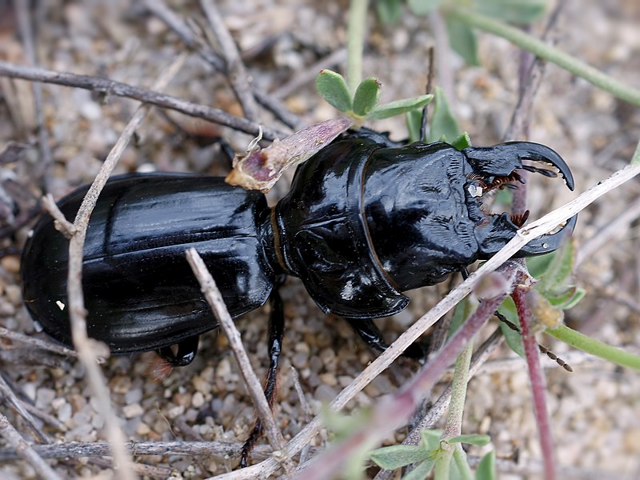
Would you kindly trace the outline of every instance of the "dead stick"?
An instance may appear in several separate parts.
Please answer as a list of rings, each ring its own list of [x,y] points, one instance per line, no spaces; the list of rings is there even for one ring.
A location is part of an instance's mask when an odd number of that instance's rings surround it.
[[[18,455],[25,460],[35,469],[39,476],[46,480],[62,480],[62,478],[38,455],[30,444],[24,440],[18,431],[15,429],[4,415],[0,412],[0,433],[5,439],[15,450]]]
[[[120,478],[131,480],[136,478],[129,455],[124,447],[124,434],[119,426],[118,419],[112,407],[108,388],[97,362],[97,357],[104,346],[87,336],[86,314],[82,286],[83,249],[90,216],[95,206],[100,193],[138,126],[142,121],[148,110],[148,106],[140,106],[129,122],[107,157],[99,173],[86,194],[74,220],[75,233],[70,241],[69,250],[68,290],[69,312],[73,342],[87,373],[87,379],[98,403],[100,412],[105,419],[106,432],[113,449],[114,458]],[[186,57],[182,55],[162,74],[156,84],[156,88],[163,89],[180,69]]]
[[[167,25],[172,31],[178,35],[185,44],[196,52],[217,71],[226,74],[224,60],[190,29],[184,21],[176,14],[161,0],[144,0],[145,7],[154,15]],[[302,128],[303,124],[299,117],[291,112],[275,97],[252,85],[253,93],[257,101],[265,108],[273,113],[282,123],[295,130]]]
[[[49,70],[32,67],[14,65],[0,60],[0,76],[22,79],[85,89],[111,95],[134,99],[142,102],[177,111],[193,117],[201,118],[211,122],[227,126],[233,129],[257,136],[260,129],[260,125],[249,120],[231,115],[219,109],[197,104],[183,100],[179,98],[154,91],[103,78]],[[268,127],[262,126],[263,138],[267,140],[284,137],[284,134]]]
[[[44,119],[43,110],[42,85],[38,83],[33,83],[32,88],[34,96],[35,117],[38,137],[38,144],[41,156],[41,161],[36,176],[39,178],[44,176],[45,182],[48,177],[44,175],[48,169],[53,163],[53,158],[49,144],[49,138]],[[28,0],[19,0],[15,3],[19,27],[26,56],[29,65],[34,66],[38,65],[34,43],[34,37],[31,19],[29,4]]]
[[[265,428],[265,433],[270,443],[275,451],[281,451],[285,443],[281,433],[276,423],[260,382],[251,365],[250,361],[242,343],[240,334],[235,325],[230,315],[219,290],[214,280],[196,249],[191,248],[186,251],[187,258],[201,286],[206,299],[220,324],[229,341],[230,346],[236,358],[260,420]]]
[[[238,100],[242,106],[244,116],[251,121],[259,121],[258,108],[251,84],[248,74],[237,47],[220,14],[215,4],[212,0],[200,0],[200,5],[206,16],[209,24],[216,37],[225,60],[226,68],[226,75],[233,90]]]
[[[0,337],[5,338],[41,349],[51,351],[66,356],[77,357],[77,352],[61,345],[56,344],[52,342],[32,337],[16,332],[10,331],[3,327],[0,327]]]

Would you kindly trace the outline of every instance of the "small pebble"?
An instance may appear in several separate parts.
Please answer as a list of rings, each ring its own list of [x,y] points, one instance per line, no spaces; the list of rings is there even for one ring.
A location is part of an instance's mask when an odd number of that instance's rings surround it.
[[[145,411],[142,406],[138,402],[133,404],[129,404],[124,406],[122,410],[123,414],[126,418],[132,418],[137,417],[143,415]]]

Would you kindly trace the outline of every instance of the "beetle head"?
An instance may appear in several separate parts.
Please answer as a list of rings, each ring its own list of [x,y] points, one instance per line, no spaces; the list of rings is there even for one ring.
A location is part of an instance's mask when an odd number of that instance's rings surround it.
[[[489,258],[513,238],[517,230],[522,227],[528,215],[526,211],[524,215],[494,214],[486,214],[480,209],[482,196],[490,191],[507,185],[514,181],[524,182],[517,170],[525,170],[553,177],[558,176],[555,171],[524,164],[522,160],[529,160],[551,166],[557,170],[571,191],[574,187],[574,181],[568,165],[556,152],[546,146],[529,142],[511,142],[495,146],[479,148],[470,147],[462,150],[473,170],[467,185],[468,204],[470,217],[478,221],[475,234],[478,241],[480,258]],[[565,237],[573,231],[577,219],[575,215],[559,229],[553,233],[542,236],[532,241],[515,255],[521,257],[547,253],[557,249]]]

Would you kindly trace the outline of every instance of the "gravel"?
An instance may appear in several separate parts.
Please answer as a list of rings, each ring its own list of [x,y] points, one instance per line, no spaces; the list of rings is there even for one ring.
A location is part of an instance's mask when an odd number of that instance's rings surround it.
[[[254,422],[251,402],[224,336],[215,331],[203,336],[199,356],[191,365],[155,380],[155,353],[110,358],[102,365],[123,430],[132,442],[190,440],[243,442]],[[614,479],[640,477],[640,374],[600,361],[579,364],[572,375],[554,367],[547,370],[548,400],[559,466],[577,469],[584,479],[603,471]],[[37,13],[38,55],[44,68],[98,75],[146,87],[184,47],[177,37],[131,1],[85,2],[55,0],[41,3]],[[640,136],[640,112],[550,64],[535,103],[529,139],[552,146],[570,162],[579,193],[627,163]],[[305,398],[314,416],[375,357],[339,318],[324,316],[309,298],[299,280],[290,278],[282,290],[287,320],[276,413],[286,440],[292,438],[307,422],[293,383],[291,365],[298,371]],[[240,47],[248,50],[273,37],[273,47],[247,63],[255,82],[270,91],[345,43],[345,2],[246,1],[217,2]],[[88,91],[44,85],[44,114],[54,162],[44,182],[56,199],[92,179],[135,107],[135,102],[117,98],[98,99]],[[584,302],[566,314],[566,322],[605,342],[640,351],[640,314],[606,292],[608,288],[640,299],[639,233],[637,222],[581,265],[575,281],[589,290]],[[568,1],[555,33],[557,46],[640,89],[640,8],[634,0]],[[455,110],[476,146],[497,143],[507,127],[517,95],[517,50],[502,40],[482,35],[480,43],[481,67],[467,68],[455,55],[445,58],[454,74]],[[499,458],[518,457],[523,464],[539,463],[540,455],[527,377],[523,369],[478,375],[470,384],[463,433],[488,433]],[[66,430],[40,425],[53,441],[93,442],[104,439],[103,421],[83,377],[83,368],[72,358],[62,368],[11,362],[0,365],[0,373],[11,380],[18,396],[59,421]],[[406,15],[399,27],[372,27],[365,59],[365,76],[376,75],[384,84],[382,101],[421,94],[425,84],[427,50],[434,42],[427,20]],[[218,174],[225,169],[216,146],[200,146],[154,111],[141,127],[136,143],[129,147],[115,173],[154,169]],[[240,109],[221,78],[193,54],[167,91],[171,95],[238,113]],[[33,142],[33,97],[26,83],[0,79],[0,92],[12,102],[0,101],[0,151],[7,141]],[[19,255],[5,255],[0,261],[0,325],[16,332],[38,334],[21,303],[18,274]],[[636,181],[617,190],[582,213],[574,237],[578,248],[640,195],[640,184]],[[236,461],[219,457],[141,456],[136,461],[164,469],[171,478],[202,478],[226,472]],[[262,308],[237,321],[258,376],[264,375],[268,362],[266,343],[267,310]],[[419,366],[402,358],[349,403],[349,410],[369,405],[381,396],[394,392]],[[411,292],[411,309],[380,323],[389,339],[395,338],[442,296],[446,286]],[[318,100],[310,84],[283,100],[309,123],[335,116],[332,108]],[[545,190],[545,183],[535,180],[528,191],[533,219],[576,195],[559,188]],[[33,176],[38,156],[36,148],[19,163],[3,165],[34,199],[43,192]],[[244,150],[250,137],[169,112],[171,118],[189,132],[222,134],[238,150]],[[0,58],[21,64],[25,57],[14,25],[0,22]],[[62,476],[108,474],[110,470],[89,460],[48,460]],[[0,463],[2,478],[35,478],[34,468],[20,460]],[[406,134],[401,119],[389,119],[372,124],[400,139]],[[178,14],[204,20],[196,7],[170,2]],[[27,226],[0,244],[2,249],[24,244]],[[12,409],[4,408],[9,420],[30,441],[30,432]],[[546,337],[543,342],[561,356],[570,349]],[[540,478],[532,471],[503,474],[501,478]],[[505,348],[499,352],[500,359],[514,355]],[[326,433],[315,439],[316,446],[326,442]],[[12,13],[11,7],[0,2],[0,11]],[[264,112],[263,122],[274,121]],[[0,347],[12,348],[7,340]]]

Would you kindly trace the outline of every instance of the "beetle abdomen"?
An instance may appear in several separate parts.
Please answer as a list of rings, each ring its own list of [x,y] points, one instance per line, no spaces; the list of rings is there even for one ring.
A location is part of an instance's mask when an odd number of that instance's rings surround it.
[[[116,177],[107,184],[91,217],[84,252],[83,282],[89,335],[107,343],[113,353],[125,353],[162,348],[216,327],[217,323],[203,297],[184,255],[186,247],[195,247],[203,258],[219,286],[231,315],[235,317],[259,307],[267,300],[273,286],[274,274],[266,259],[261,237],[264,226],[269,224],[269,210],[262,194],[228,186],[219,178],[184,175],[149,174]],[[71,342],[66,303],[68,241],[54,229],[51,217],[45,216],[36,225],[32,236],[25,246],[22,265],[24,299],[31,314],[51,336],[66,344]],[[87,190],[82,188],[63,199],[59,204],[67,218],[73,218]]]

